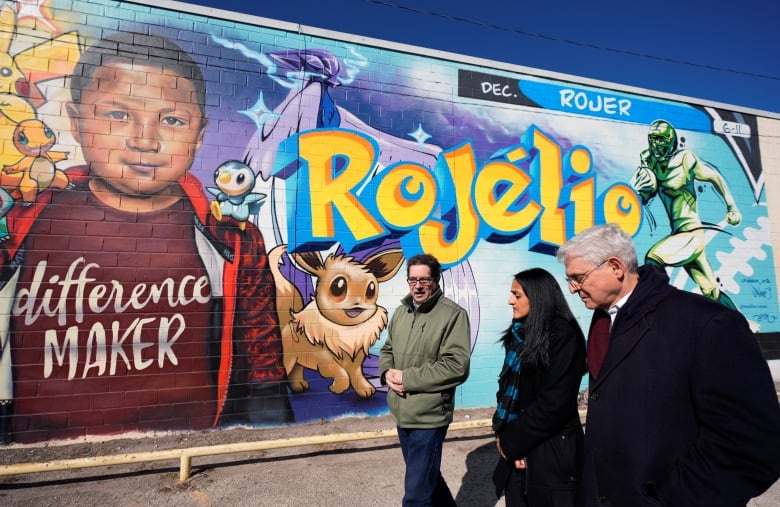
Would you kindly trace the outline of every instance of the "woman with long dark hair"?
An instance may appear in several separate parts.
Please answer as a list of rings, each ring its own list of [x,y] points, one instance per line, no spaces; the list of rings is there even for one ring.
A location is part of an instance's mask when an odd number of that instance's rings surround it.
[[[512,323],[501,339],[505,352],[505,360],[499,378],[496,411],[492,420],[500,459],[493,476],[498,496],[505,495],[507,507],[524,506],[579,506],[584,504],[581,483],[583,432],[578,412],[577,397],[582,378],[586,371],[586,357],[584,336],[566,301],[560,286],[550,273],[540,268],[534,268],[515,274],[508,302],[513,312]]]

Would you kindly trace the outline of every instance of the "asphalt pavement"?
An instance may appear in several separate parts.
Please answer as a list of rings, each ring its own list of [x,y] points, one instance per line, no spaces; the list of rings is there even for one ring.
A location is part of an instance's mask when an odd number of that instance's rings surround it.
[[[400,505],[403,492],[403,463],[396,437],[305,446],[199,458],[192,462],[192,478],[180,482],[178,462],[141,463],[0,477],[0,506],[34,506],[81,507],[85,505],[116,506],[281,506],[388,507]],[[498,455],[489,427],[450,431],[444,445],[442,471],[459,506],[480,507],[504,506],[503,501],[495,498],[490,477]],[[139,452],[172,445],[162,440],[136,442],[121,440],[84,448],[80,451],[85,458],[92,454]],[[308,433],[327,434],[384,429],[376,421],[342,419],[337,421],[324,421],[319,425],[308,428]],[[750,507],[780,507],[780,480],[770,490],[750,503]],[[487,414],[459,410],[456,414],[456,421],[474,420]],[[202,434],[178,439],[178,445],[203,445]],[[247,439],[247,433],[234,433],[237,439]],[[47,449],[36,449],[37,456]]]

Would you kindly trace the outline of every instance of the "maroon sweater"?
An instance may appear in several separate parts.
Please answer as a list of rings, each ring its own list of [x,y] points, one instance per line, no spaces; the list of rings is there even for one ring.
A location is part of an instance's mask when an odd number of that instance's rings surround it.
[[[16,209],[10,220],[12,236],[4,245],[10,264],[19,275],[11,318],[14,403],[14,439],[19,442],[154,429],[202,429],[218,423],[231,385],[272,384],[285,379],[271,278],[261,234],[253,226],[244,231],[216,222],[208,212],[208,201],[198,180],[188,175],[179,182],[190,198],[162,211],[139,214],[123,212],[103,205],[88,191],[84,171],[69,172],[77,188],[42,195],[34,206]],[[225,261],[218,280],[223,294],[212,295],[213,284],[196,247],[196,224],[213,247],[213,255]]]

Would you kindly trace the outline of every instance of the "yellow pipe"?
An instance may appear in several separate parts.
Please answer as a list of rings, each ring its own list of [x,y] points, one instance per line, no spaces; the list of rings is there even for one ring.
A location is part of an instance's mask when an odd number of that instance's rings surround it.
[[[382,430],[362,432],[343,433],[249,442],[156,451],[49,461],[45,462],[12,464],[0,466],[0,476],[105,466],[180,459],[180,481],[186,481],[191,476],[191,459],[194,457],[283,448],[316,445],[361,440],[378,439],[397,436],[396,428]],[[453,431],[490,427],[491,420],[476,420],[451,423],[449,429]]]
[[[180,460],[180,473],[179,475],[180,479],[180,483],[186,481],[191,475],[191,457],[187,456],[182,456]]]

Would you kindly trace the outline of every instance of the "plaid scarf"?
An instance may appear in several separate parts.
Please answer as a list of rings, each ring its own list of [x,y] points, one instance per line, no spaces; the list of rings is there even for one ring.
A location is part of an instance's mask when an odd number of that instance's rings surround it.
[[[497,393],[497,408],[493,417],[493,431],[501,431],[507,423],[517,419],[519,415],[513,410],[519,396],[519,387],[521,364],[520,354],[524,343],[524,331],[522,322],[514,322],[511,328],[512,339],[506,346],[505,360],[499,378],[499,389]]]

